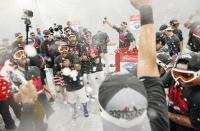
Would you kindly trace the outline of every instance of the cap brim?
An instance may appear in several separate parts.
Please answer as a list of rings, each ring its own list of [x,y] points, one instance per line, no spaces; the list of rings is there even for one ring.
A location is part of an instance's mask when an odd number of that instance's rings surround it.
[[[103,131],[151,131],[151,128],[149,122],[149,118],[146,116],[148,115],[146,115],[143,122],[141,122],[141,123],[130,128],[124,128],[117,126],[112,123],[111,123],[108,121],[104,119],[102,119],[103,129]]]
[[[171,27],[166,28],[168,29],[164,29],[167,31],[171,31],[175,30]]]

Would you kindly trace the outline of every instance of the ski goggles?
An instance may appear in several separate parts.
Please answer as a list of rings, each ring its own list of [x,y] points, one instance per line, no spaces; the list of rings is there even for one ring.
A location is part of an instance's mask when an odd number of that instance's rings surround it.
[[[200,76],[200,72],[198,71],[199,72],[190,71],[182,70],[174,68],[171,70],[172,77],[177,81],[179,79],[181,79],[183,82],[188,83],[194,80],[198,77]]]
[[[13,57],[15,57],[13,58],[19,60],[27,57],[25,51],[24,50],[20,50],[16,52],[15,52]]]
[[[66,47],[59,47],[58,49],[60,53],[67,52],[68,51],[68,47],[64,46]]]

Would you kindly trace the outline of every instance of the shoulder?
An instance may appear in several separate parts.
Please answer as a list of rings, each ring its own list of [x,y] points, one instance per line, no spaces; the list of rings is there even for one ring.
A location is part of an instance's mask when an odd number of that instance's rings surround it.
[[[163,86],[163,84],[160,78],[158,77],[141,77],[140,80],[143,81],[143,82],[145,86],[145,87],[149,88],[151,86],[157,86],[155,85],[159,86]]]
[[[200,129],[200,119],[198,115],[196,114],[200,114],[200,98],[199,100],[200,96],[200,89],[194,89],[190,95],[191,99],[189,105],[190,112],[189,116],[192,124],[193,126],[194,127],[198,129]],[[194,88],[198,88],[200,87],[196,87]]]
[[[195,104],[199,104],[200,106],[200,87],[198,86],[196,87],[192,87],[194,88],[198,88],[196,89],[192,89],[191,98],[191,103]],[[200,108],[200,107],[199,106],[199,108]]]

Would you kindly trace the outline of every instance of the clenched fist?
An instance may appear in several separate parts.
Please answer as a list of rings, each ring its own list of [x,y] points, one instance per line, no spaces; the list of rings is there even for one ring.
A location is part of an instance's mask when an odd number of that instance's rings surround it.
[[[130,1],[133,6],[134,7],[139,10],[140,8],[147,5],[151,5],[151,0],[130,0]]]

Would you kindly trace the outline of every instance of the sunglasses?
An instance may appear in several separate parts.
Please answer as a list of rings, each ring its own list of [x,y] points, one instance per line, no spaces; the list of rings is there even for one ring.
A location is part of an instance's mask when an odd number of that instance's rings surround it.
[[[193,81],[194,80],[198,77],[200,76],[200,72],[188,71],[178,69],[174,68],[171,70],[172,77],[177,81],[179,79],[181,79],[184,83],[188,83]]]
[[[48,38],[50,36],[44,36],[44,38]]]
[[[13,58],[19,60],[25,58],[26,58],[26,54],[24,50],[20,50],[16,52],[13,57],[15,57]]]

